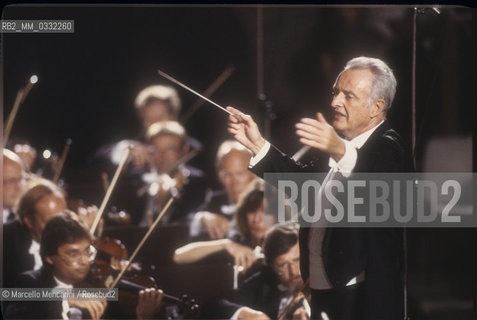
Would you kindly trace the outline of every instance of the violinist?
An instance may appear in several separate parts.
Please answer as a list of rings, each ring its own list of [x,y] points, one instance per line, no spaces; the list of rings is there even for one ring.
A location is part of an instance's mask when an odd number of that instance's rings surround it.
[[[180,161],[190,153],[190,147],[187,141],[185,129],[175,120],[152,123],[146,133],[148,144],[148,169],[133,169],[126,173],[118,190],[115,204],[119,207],[124,208],[133,215],[133,223],[146,226],[155,218],[171,196],[179,195],[179,197],[161,221],[162,224],[177,223],[188,223],[188,215],[200,205],[205,197],[206,183],[203,172]]]
[[[41,241],[40,253],[43,265],[40,269],[24,272],[16,280],[17,287],[24,288],[73,288],[74,284],[81,282],[88,275],[90,260],[93,256],[90,235],[70,213],[64,212],[49,220],[45,227]],[[99,319],[105,310],[106,301],[66,301],[19,301],[12,302],[6,307],[5,316],[9,318],[70,319],[71,313],[79,310],[70,310],[74,307],[87,309],[93,319]]]
[[[16,212],[18,217],[4,224],[4,233],[3,237],[4,249],[4,266],[3,273],[4,285],[7,287],[14,287],[13,281],[19,273],[32,269],[39,269],[42,265],[42,261],[39,254],[39,245],[44,227],[49,220],[67,208],[63,190],[51,181],[38,177],[30,179],[26,184],[24,189],[20,196]],[[95,213],[94,210],[81,208],[79,218],[86,223],[90,222]]]
[[[231,237],[238,242],[249,246],[252,248],[263,245],[265,234],[268,229],[274,222],[274,217],[269,214],[265,214],[264,207],[264,180],[257,178],[251,182],[240,196],[237,209],[235,213],[235,218],[237,230],[238,232]]]
[[[177,121],[181,110],[181,101],[176,90],[170,86],[158,85],[152,85],[141,90],[135,98],[134,107],[142,128],[141,134],[135,139],[131,139],[123,140],[112,146],[109,156],[112,164],[118,164],[125,149],[132,145],[131,154],[131,163],[133,168],[143,168],[149,164],[150,153],[148,147],[147,140],[147,129],[154,123],[164,121]],[[187,143],[198,150],[202,149],[201,144],[195,139],[187,136]]]
[[[3,149],[3,190],[2,188],[3,196],[3,223],[4,223],[15,218],[15,208],[16,204],[19,199],[24,181],[24,173],[22,161],[18,155],[10,150],[6,149]]]
[[[248,170],[248,164],[251,157],[251,153],[238,142],[231,140],[226,140],[219,146],[216,157],[216,168],[218,178],[223,187],[223,190],[208,193],[206,201],[201,207],[198,212],[194,214],[190,227],[190,234],[192,238],[199,240],[212,240],[225,238],[232,229],[232,222],[237,203],[240,195],[246,187],[256,176]]]
[[[234,265],[238,266],[243,270],[247,270],[256,262],[259,255],[256,252],[260,253],[266,231],[274,223],[274,217],[264,213],[264,181],[258,178],[249,184],[240,197],[235,214],[235,218],[237,222],[238,232],[229,238],[214,240],[193,242],[186,245],[175,250],[174,261],[180,264],[191,263],[200,261],[205,263],[216,262],[229,262],[231,257]]]
[[[5,287],[15,287],[13,281],[19,273],[32,269],[38,269],[42,266],[42,262],[39,252],[40,243],[43,229],[46,224],[50,219],[66,209],[66,202],[62,190],[50,181],[38,178],[29,182],[24,191],[20,197],[17,209],[18,218],[8,222],[4,226],[4,234],[3,238],[4,248],[4,265],[3,278]]]
[[[94,250],[91,244],[91,236],[84,226],[78,220],[75,214],[66,210],[50,220],[45,227],[41,241],[40,250],[43,266],[38,270],[33,270],[22,273],[17,280],[18,287],[25,288],[70,288],[82,282],[87,278],[91,262],[94,258]],[[86,318],[99,319],[105,312],[107,305],[105,300],[65,300],[61,301],[52,301],[12,302],[7,306],[5,315],[10,318],[68,319],[72,317],[79,318]],[[162,298],[162,291],[151,288],[140,292],[136,315],[139,320],[152,316],[160,306]]]
[[[298,242],[298,232],[296,227],[292,225],[276,225],[266,233],[264,244],[265,266],[262,270],[248,278],[238,289],[222,298],[210,301],[203,309],[203,316],[207,318],[236,319],[277,319],[291,302],[297,292],[303,285],[299,266],[300,256]],[[303,319],[309,319],[310,311],[309,306],[305,299],[300,299],[284,318]]]

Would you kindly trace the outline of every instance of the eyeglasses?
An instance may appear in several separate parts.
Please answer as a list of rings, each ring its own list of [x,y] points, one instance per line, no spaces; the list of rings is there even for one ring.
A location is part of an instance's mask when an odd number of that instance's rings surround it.
[[[95,259],[97,251],[93,246],[89,246],[87,249],[82,252],[78,250],[71,251],[65,254],[62,254],[58,253],[58,254],[62,259],[71,264],[78,262],[84,257],[85,258],[90,262],[91,262]]]

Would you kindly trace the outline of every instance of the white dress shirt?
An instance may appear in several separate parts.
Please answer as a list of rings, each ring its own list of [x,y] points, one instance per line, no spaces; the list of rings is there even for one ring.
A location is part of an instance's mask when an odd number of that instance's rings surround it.
[[[67,320],[69,319],[68,314],[68,313],[70,309],[68,301],[64,299],[62,302],[62,319]],[[54,279],[57,284],[58,285],[54,288],[67,289],[72,289],[73,287],[71,284],[67,284],[54,277]]]
[[[323,240],[326,227],[326,221],[320,219],[309,232],[309,255],[310,287],[314,289],[330,289],[332,286],[327,277],[323,263],[321,245]],[[351,140],[342,139],[345,145],[345,152],[342,158],[337,162],[330,156],[328,164],[330,169],[322,184],[326,188],[327,183],[332,180],[335,173],[338,172],[345,177],[349,177],[355,167],[357,159],[357,150],[363,146],[378,126],[384,122],[383,119],[379,124],[359,135]],[[271,146],[267,140],[264,145],[256,155],[252,157],[249,164],[249,168],[251,168],[261,161],[266,156]],[[351,285],[364,280],[364,272],[351,280],[347,285]],[[324,188],[319,189],[318,197],[321,197]]]
[[[29,249],[29,253],[33,256],[34,260],[34,265],[33,269],[36,270],[40,269],[42,266],[42,261],[39,250],[40,250],[40,244],[36,241],[32,239],[32,241],[31,245]]]

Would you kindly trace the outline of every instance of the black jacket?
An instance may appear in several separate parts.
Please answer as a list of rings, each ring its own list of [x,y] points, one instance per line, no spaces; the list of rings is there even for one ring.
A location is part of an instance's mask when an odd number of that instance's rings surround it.
[[[4,319],[62,319],[62,301],[13,301],[8,303],[4,315]],[[18,288],[52,288],[57,285],[52,273],[43,267],[41,269],[24,272],[17,278],[16,283]]]
[[[34,257],[28,252],[32,242],[32,238],[27,227],[17,219],[5,223],[4,227],[3,242],[3,287],[8,288],[15,287],[15,280],[20,273],[33,269],[34,265]]]
[[[254,274],[244,281],[238,290],[230,292],[223,298],[212,300],[203,306],[202,317],[213,319],[228,319],[240,308],[246,306],[256,310],[261,311],[268,315],[272,319],[278,318],[278,312],[281,299],[287,294],[277,289],[279,282],[273,270],[269,267],[263,267],[261,271]]]
[[[403,302],[402,279],[403,261],[402,230],[387,228],[327,228],[322,246],[323,260],[327,276],[334,287],[343,287],[353,278],[364,270],[366,274],[365,287],[365,301],[364,312],[367,319],[402,319],[403,309]],[[414,171],[412,159],[400,136],[384,121],[371,135],[364,145],[357,151],[358,157],[353,173],[383,173],[410,172]],[[262,175],[266,172],[329,172],[328,157],[323,157],[314,162],[305,164],[297,163],[272,146],[265,158],[251,169],[258,175]],[[308,234],[310,229],[302,227],[300,231],[300,261],[302,277],[307,280],[309,274]]]

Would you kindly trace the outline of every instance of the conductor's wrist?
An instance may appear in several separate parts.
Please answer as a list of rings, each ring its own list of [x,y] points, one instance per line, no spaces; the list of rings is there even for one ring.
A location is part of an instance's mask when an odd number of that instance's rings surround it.
[[[254,156],[258,154],[265,144],[266,140],[262,137],[261,137],[253,144],[253,148],[251,150]]]

